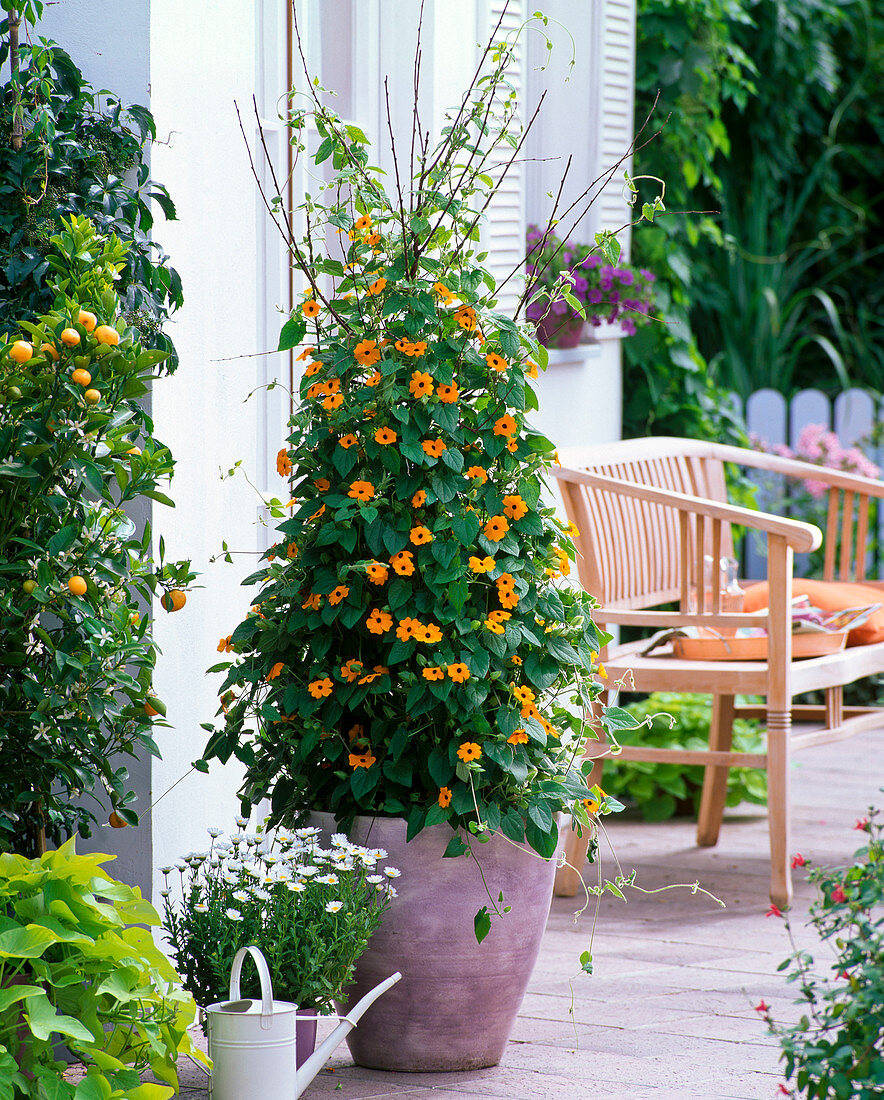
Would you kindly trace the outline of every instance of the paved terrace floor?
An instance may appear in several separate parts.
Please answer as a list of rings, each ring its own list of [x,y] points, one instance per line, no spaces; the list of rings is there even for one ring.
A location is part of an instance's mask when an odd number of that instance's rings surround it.
[[[790,952],[782,921],[764,916],[768,906],[767,823],[763,808],[742,806],[727,813],[717,849],[697,849],[690,820],[648,825],[638,820],[608,819],[610,837],[624,870],[637,869],[637,884],[649,890],[695,879],[727,904],[723,909],[705,896],[678,889],[647,895],[631,892],[627,904],[607,896],[601,905],[593,948],[595,976],[580,975],[577,959],[587,942],[592,917],[589,911],[575,921],[573,900],[555,898],[540,955],[511,1040],[500,1066],[470,1073],[404,1075],[355,1067],[344,1044],[304,1094],[307,1100],[467,1100],[541,1100],[589,1096],[618,1100],[774,1100],[782,1076],[778,1069],[779,1048],[752,1007],[763,998],[780,1021],[797,1017],[793,992],[775,968]],[[852,826],[872,802],[881,806],[884,775],[873,731],[841,743],[805,751],[794,758],[793,785],[793,848],[819,864],[843,864],[863,840]],[[792,918],[800,944],[813,950],[817,941],[803,922],[812,893],[799,870]],[[198,1070],[182,1066],[182,1096],[197,1098],[207,1095]]]

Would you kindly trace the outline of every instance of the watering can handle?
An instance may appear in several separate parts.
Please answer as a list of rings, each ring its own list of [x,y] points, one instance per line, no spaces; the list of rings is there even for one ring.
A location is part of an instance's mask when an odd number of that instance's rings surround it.
[[[240,979],[243,962],[247,954],[251,955],[256,965],[260,982],[262,1009],[262,1029],[266,1030],[270,1028],[273,1011],[273,995],[271,978],[266,960],[259,948],[253,944],[239,949],[234,957],[231,971],[229,989],[229,1000],[234,1001],[240,999]]]

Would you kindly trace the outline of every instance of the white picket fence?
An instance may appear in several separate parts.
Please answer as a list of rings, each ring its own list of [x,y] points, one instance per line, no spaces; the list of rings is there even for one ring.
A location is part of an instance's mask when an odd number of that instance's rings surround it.
[[[879,439],[884,423],[884,399],[859,389],[850,389],[839,394],[833,401],[820,391],[813,389],[800,391],[788,402],[782,394],[769,388],[752,393],[745,405],[734,394],[734,403],[743,413],[750,432],[770,446],[785,444],[794,448],[802,429],[809,424],[824,424],[835,433],[844,447],[859,444],[872,462],[884,470],[884,447],[881,442],[869,444],[869,439]],[[742,572],[744,576],[755,577],[764,575],[762,547],[748,538],[744,547]],[[880,508],[878,517],[879,536],[866,572],[869,577],[881,577],[884,563],[884,508]],[[799,570],[802,563],[796,561]]]

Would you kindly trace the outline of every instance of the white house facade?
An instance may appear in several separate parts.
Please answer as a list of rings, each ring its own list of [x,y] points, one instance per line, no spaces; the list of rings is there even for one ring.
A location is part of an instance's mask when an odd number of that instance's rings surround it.
[[[274,456],[283,444],[290,388],[297,379],[292,355],[271,352],[299,285],[290,273],[284,248],[259,198],[240,125],[254,150],[259,117],[271,155],[282,173],[288,174],[288,140],[283,120],[288,87],[304,79],[295,53],[289,0],[70,0],[47,7],[40,33],[61,43],[95,87],[151,108],[159,131],[152,152],[152,174],[167,186],[177,206],[178,221],[157,220],[156,234],[182,277],[186,301],[169,328],[181,358],[177,374],[156,384],[151,403],[157,434],[178,459],[170,493],[178,506],[153,508],[154,537],[164,536],[169,559],[190,558],[200,575],[183,611],[171,615],[155,607],[155,634],[162,650],[154,684],[167,706],[169,726],[156,729],[163,759],[142,763],[138,775],[140,826],[122,833],[101,828],[91,846],[120,852],[118,874],[153,890],[152,870],[206,844],[206,825],[231,826],[240,774],[234,764],[202,774],[191,769],[208,736],[201,727],[216,715],[219,678],[204,671],[219,658],[215,648],[247,611],[253,591],[240,585],[268,544],[261,496],[283,493]],[[567,158],[573,158],[560,203],[565,208],[627,151],[633,135],[632,113],[635,0],[544,0],[553,52],[531,27],[523,30],[514,81],[520,88],[525,119],[545,89],[545,105],[526,148],[526,158],[498,189],[484,233],[493,272],[508,273],[523,255],[526,225],[545,222]],[[420,0],[295,0],[309,69],[339,94],[335,106],[377,140],[384,137],[383,80],[388,77],[394,126],[410,133],[413,96],[411,66]],[[620,343],[612,337],[570,352],[555,352],[537,388],[542,405],[533,423],[563,447],[614,440],[620,436]],[[447,108],[456,105],[476,65],[477,48],[502,16],[501,33],[517,32],[538,5],[520,0],[424,0],[421,116],[439,128]],[[621,229],[631,218],[623,194],[621,168],[572,237],[586,242],[600,228]],[[300,165],[290,181],[294,203],[308,182]],[[500,306],[513,308],[515,280]],[[222,544],[229,548],[233,564],[223,561]]]

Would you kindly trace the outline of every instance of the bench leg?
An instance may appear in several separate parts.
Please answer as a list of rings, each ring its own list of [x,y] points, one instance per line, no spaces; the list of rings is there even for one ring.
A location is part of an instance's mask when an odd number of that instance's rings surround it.
[[[790,858],[790,798],[789,779],[791,712],[769,712],[767,721],[768,759],[768,805],[771,870],[770,898],[773,903],[782,909],[790,905],[792,898],[792,888]]]
[[[585,864],[590,838],[589,830],[584,830],[583,837],[579,836],[574,829],[570,829],[565,844],[564,852],[566,864],[557,870],[554,883],[554,897],[575,897],[581,882],[581,874]],[[586,752],[594,755],[604,750],[606,742],[605,731],[601,728],[598,740],[591,738],[587,741]],[[592,770],[586,780],[587,787],[602,783],[603,759],[598,759],[594,764]]]
[[[706,765],[698,818],[697,841],[698,846],[713,846],[717,844],[727,793],[728,766]],[[709,742],[710,751],[727,751],[731,750],[735,703],[734,697],[727,695],[713,695]]]

